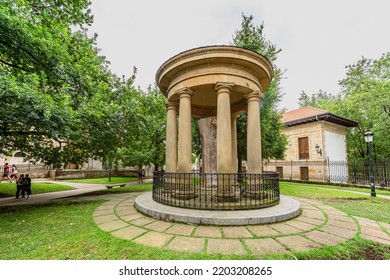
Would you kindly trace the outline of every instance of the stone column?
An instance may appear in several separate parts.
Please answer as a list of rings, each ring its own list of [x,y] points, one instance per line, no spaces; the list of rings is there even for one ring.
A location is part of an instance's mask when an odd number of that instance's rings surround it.
[[[180,99],[179,108],[179,122],[178,145],[178,173],[190,173],[192,165],[192,137],[191,114],[191,98],[194,93],[187,87],[177,91],[177,93]]]
[[[232,173],[237,173],[238,171],[238,167],[237,142],[237,116],[235,115],[233,115],[231,119],[231,124],[232,146]]]
[[[177,110],[175,104],[171,102],[166,102],[167,113],[167,117],[166,138],[166,157],[165,161],[166,165],[166,172],[177,172],[177,124],[176,126]]]
[[[217,169],[218,177],[217,200],[221,202],[233,202],[238,200],[234,186],[235,184],[234,179],[232,164],[232,132],[230,98],[231,88],[235,85],[232,83],[217,83],[215,88],[217,92]],[[221,173],[229,173],[227,174],[219,174]]]
[[[255,91],[247,96],[248,108],[247,134],[247,173],[261,173],[262,171],[261,141],[260,120],[260,107],[261,91]]]
[[[217,92],[217,173],[232,173],[232,146],[231,119],[230,96],[230,91],[234,84],[232,83],[217,83],[215,88]]]

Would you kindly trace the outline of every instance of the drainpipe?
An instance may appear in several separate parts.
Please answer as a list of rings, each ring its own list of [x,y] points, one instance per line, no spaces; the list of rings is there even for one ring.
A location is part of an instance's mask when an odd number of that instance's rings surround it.
[[[323,132],[323,123],[318,119],[318,115],[316,115],[316,119],[320,124],[320,128],[321,144],[321,148],[322,152],[321,155],[321,159],[322,173],[323,181],[325,181],[325,174],[324,157],[324,153],[325,153],[323,145],[324,144],[323,137],[324,137]]]

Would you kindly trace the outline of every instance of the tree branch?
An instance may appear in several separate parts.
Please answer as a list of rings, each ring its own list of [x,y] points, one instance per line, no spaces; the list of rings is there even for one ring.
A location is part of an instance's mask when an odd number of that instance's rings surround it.
[[[11,63],[7,62],[0,58],[0,63],[4,64],[13,68],[14,68],[27,72],[31,73],[32,72],[28,70],[19,66],[15,65]]]

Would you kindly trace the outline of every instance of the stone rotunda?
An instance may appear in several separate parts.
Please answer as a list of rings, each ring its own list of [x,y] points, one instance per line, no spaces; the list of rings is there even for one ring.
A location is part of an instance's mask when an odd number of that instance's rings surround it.
[[[230,46],[208,46],[185,51],[167,60],[157,71],[156,80],[158,86],[167,99],[166,168],[165,172],[154,172],[152,202],[172,206],[180,212],[177,207],[210,210],[234,210],[266,208],[280,204],[279,182],[277,173],[262,173],[260,118],[260,101],[273,76],[273,68],[270,62],[258,53],[242,48]],[[204,118],[216,115],[217,120],[216,153],[217,173],[201,173],[192,171],[192,118]],[[237,142],[236,123],[237,115],[247,112],[247,173],[239,174],[237,170]],[[287,215],[299,215],[300,207],[295,206],[293,212]],[[138,209],[145,209],[140,205]]]

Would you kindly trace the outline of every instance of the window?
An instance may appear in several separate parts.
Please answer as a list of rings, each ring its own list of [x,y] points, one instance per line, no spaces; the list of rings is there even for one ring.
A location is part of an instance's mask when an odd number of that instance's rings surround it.
[[[303,138],[298,138],[298,143],[299,155],[299,159],[309,159],[309,148],[308,137],[301,137]]]
[[[306,181],[310,180],[309,179],[309,172],[308,167],[300,167],[300,172],[301,180]]]
[[[283,178],[283,167],[276,167],[276,171],[278,172],[279,176],[279,178]]]
[[[14,157],[21,157],[21,158],[25,157],[25,154],[21,152],[16,152],[18,153],[15,153]]]

